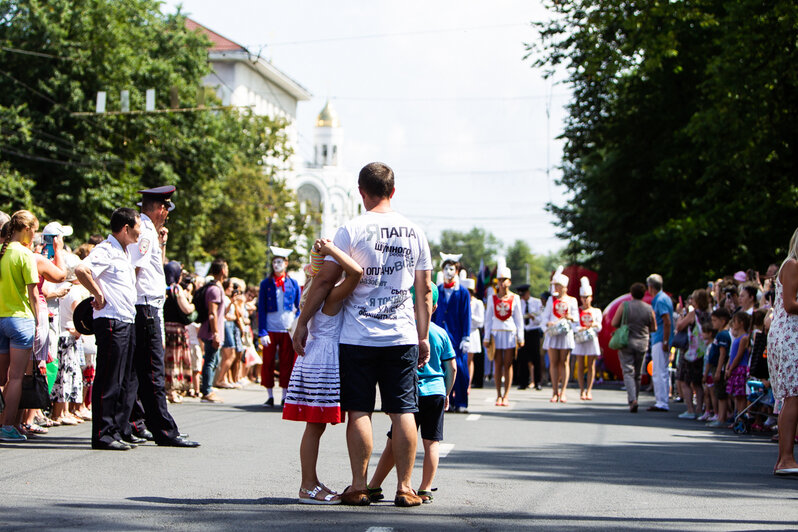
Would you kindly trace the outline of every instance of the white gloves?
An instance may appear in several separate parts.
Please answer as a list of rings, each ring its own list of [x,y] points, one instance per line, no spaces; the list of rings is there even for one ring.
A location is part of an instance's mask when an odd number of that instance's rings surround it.
[[[461,353],[467,353],[470,347],[469,337],[465,337],[461,342],[460,346],[459,347]]]
[[[271,342],[269,337],[271,336],[267,335],[259,338],[260,345],[264,347],[269,346]]]

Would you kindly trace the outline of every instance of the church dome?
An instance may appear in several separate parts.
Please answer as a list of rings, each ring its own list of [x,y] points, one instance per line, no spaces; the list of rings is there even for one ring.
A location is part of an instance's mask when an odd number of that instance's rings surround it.
[[[317,118],[316,127],[340,127],[340,121],[336,112],[328,100]]]

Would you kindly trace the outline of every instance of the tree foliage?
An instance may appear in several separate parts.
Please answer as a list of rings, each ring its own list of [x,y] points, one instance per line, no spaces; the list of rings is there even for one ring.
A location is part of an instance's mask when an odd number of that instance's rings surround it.
[[[486,265],[494,263],[494,258],[499,252],[501,248],[501,242],[491,233],[481,228],[474,227],[468,233],[454,230],[442,230],[439,243],[430,242],[433,262],[437,268],[440,263],[439,253],[458,254],[462,253],[461,264],[471,273],[476,273],[482,260]]]
[[[679,290],[701,285],[708,278],[750,267],[761,269],[785,253],[789,237],[798,223],[798,186],[796,160],[798,105],[798,71],[794,68],[798,55],[798,5],[791,1],[717,0],[657,1],[581,0],[571,2],[549,1],[553,19],[538,25],[542,44],[530,46],[530,52],[544,51],[536,66],[552,70],[565,67],[573,94],[564,131],[563,185],[573,193],[571,202],[548,207],[558,217],[562,237],[569,238],[568,255],[586,257],[585,264],[598,272],[603,285],[616,293],[655,270],[664,275],[669,289]]]
[[[200,33],[187,31],[183,14],[162,14],[156,0],[0,0],[0,172],[0,204],[3,208],[36,207],[38,214],[75,226],[75,244],[92,233],[106,233],[110,215],[115,207],[135,205],[138,189],[166,184],[176,184],[178,191],[173,198],[178,207],[170,216],[169,256],[185,262],[221,255],[230,262],[231,272],[255,282],[264,270],[267,234],[279,236],[279,244],[291,248],[306,229],[292,193],[277,179],[274,165],[283,165],[289,156],[283,122],[234,110],[76,116],[75,112],[93,111],[97,91],[107,91],[107,110],[120,110],[121,90],[129,90],[131,110],[143,110],[146,89],[156,88],[158,110],[169,107],[170,91],[175,90],[181,107],[195,107],[202,78],[210,72],[207,56],[208,40]]]

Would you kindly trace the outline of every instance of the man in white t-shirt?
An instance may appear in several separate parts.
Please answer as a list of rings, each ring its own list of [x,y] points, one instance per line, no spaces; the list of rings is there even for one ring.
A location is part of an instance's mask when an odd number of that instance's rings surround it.
[[[341,495],[343,504],[366,505],[370,502],[367,486],[367,470],[373,444],[371,418],[375,406],[376,386],[379,385],[383,411],[390,415],[393,425],[393,442],[398,481],[395,502],[396,506],[415,506],[422,503],[410,486],[417,439],[414,413],[418,411],[417,370],[429,360],[429,326],[432,307],[430,284],[432,265],[427,239],[419,227],[391,209],[390,201],[394,191],[394,172],[384,163],[370,163],[361,170],[357,184],[367,213],[340,227],[333,241],[338,248],[352,257],[365,270],[361,281],[343,307],[344,316],[340,341],[341,407],[348,412],[347,442],[353,474],[352,486]],[[307,336],[307,325],[341,275],[342,269],[331,257],[327,257],[310,290],[299,318],[293,338],[295,350],[302,356]],[[410,288],[415,288],[418,304],[414,306]]]

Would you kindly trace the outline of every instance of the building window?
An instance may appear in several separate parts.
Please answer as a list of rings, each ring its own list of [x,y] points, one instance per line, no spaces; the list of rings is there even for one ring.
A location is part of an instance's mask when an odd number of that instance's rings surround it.
[[[322,148],[322,163],[326,165],[328,161],[328,150],[327,145],[323,145]]]
[[[332,148],[332,163],[333,165],[337,165],[338,162],[337,157],[338,156],[337,149],[337,145],[333,145]]]

